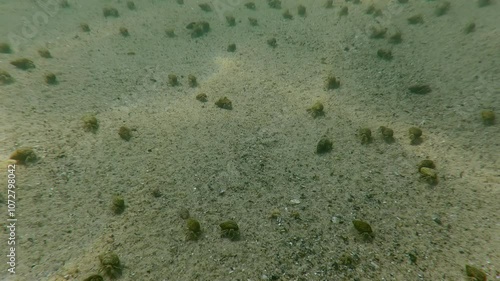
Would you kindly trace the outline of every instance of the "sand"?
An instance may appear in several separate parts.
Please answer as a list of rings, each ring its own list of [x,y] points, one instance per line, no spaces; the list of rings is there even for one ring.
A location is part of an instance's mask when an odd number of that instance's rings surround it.
[[[264,0],[255,0],[256,10],[246,8],[243,1],[206,1],[216,10],[206,13],[197,6],[204,1],[135,1],[136,10],[129,10],[125,1],[69,1],[69,8],[42,5],[48,1],[0,1],[0,42],[10,43],[13,53],[0,55],[0,68],[12,74],[15,82],[0,86],[0,158],[5,166],[11,153],[20,147],[32,147],[39,159],[35,162],[16,166],[16,275],[7,273],[8,229],[4,230],[2,280],[82,280],[100,271],[99,255],[111,251],[118,255],[122,269],[118,280],[467,280],[465,264],[482,269],[491,281],[500,277],[500,123],[484,126],[480,112],[488,108],[500,115],[500,2],[479,8],[476,1],[463,0],[453,1],[447,14],[437,17],[434,10],[440,1],[356,1],[335,0],[332,10],[324,7],[325,1],[282,1],[282,9],[271,9]],[[417,164],[426,158],[435,161],[439,183],[431,185],[419,175]],[[185,207],[203,228],[197,241],[188,240],[186,221],[178,213]],[[221,237],[220,223],[232,219],[239,225],[240,239],[236,241]],[[202,37],[192,39],[187,24],[206,20],[212,29]],[[81,117],[93,113],[100,124],[95,133],[83,130]],[[30,58],[37,67],[25,72],[8,63],[18,58]],[[409,127],[420,127],[424,133],[420,144],[411,144],[408,134]],[[332,152],[316,154],[316,146],[324,136],[333,142]],[[358,233],[351,222],[356,219],[370,223],[372,235]],[[124,197],[125,212],[114,215],[111,206],[115,195]],[[394,129],[394,143],[384,142],[379,131],[380,125]],[[306,110],[317,102],[323,103],[325,115],[315,118]],[[426,94],[412,94],[407,87],[428,84],[433,91]],[[325,79],[332,74],[341,82],[338,89],[325,90]],[[371,128],[373,140],[362,145],[358,129]],[[7,170],[2,168],[1,200],[7,202]],[[121,125],[132,129],[132,138],[127,142],[117,135]],[[232,101],[232,110],[218,108],[214,103],[224,96]],[[52,71],[57,77],[58,85],[46,85],[44,75]],[[119,18],[103,16],[103,7],[116,7]],[[392,50],[392,61],[377,57],[378,49]],[[421,13],[423,24],[408,25],[407,18]],[[371,38],[372,29],[388,29],[385,38]],[[399,31],[403,35],[401,44],[391,44],[388,38]],[[168,74],[176,74],[181,85],[168,85]],[[372,3],[383,15],[376,16],[365,12]],[[195,74],[199,86],[190,87],[186,76]],[[54,58],[41,58],[37,52],[45,47]],[[308,9],[305,17],[296,14],[299,3]],[[467,35],[464,28],[473,21],[477,28]],[[224,16],[235,16],[236,26],[229,26]],[[194,98],[202,92],[209,97],[205,103]],[[119,35],[120,26],[128,28],[129,37]],[[175,38],[166,37],[165,29],[175,29]],[[80,31],[80,23],[88,23],[91,32]],[[282,13],[288,8],[294,19],[284,19]],[[269,38],[277,39],[275,49],[266,43]],[[248,16],[258,20],[258,26],[249,25]],[[236,43],[236,52],[227,52],[230,43]],[[338,15],[345,5],[349,15]]]

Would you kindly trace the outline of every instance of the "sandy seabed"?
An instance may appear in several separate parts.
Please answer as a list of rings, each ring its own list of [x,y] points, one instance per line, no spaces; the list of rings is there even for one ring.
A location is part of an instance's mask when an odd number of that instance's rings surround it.
[[[7,273],[8,228],[2,234],[3,280],[82,280],[100,271],[99,255],[111,251],[118,255],[122,269],[118,280],[467,280],[465,264],[482,269],[491,281],[500,277],[500,123],[484,126],[480,112],[486,108],[500,113],[500,2],[479,8],[476,1],[454,0],[446,14],[437,17],[435,8],[444,1],[355,1],[335,0],[331,9],[324,8],[325,1],[282,1],[281,9],[270,8],[267,1],[255,0],[256,10],[246,8],[247,1],[187,1],[163,0],[135,1],[136,10],[127,9],[127,1],[68,1],[69,7],[43,6],[47,1],[0,1],[0,43],[10,43],[13,52],[0,55],[0,69],[12,74],[14,82],[0,86],[0,158],[3,164],[18,147],[32,147],[39,160],[16,167],[16,275]],[[435,161],[439,182],[432,186],[418,174],[418,163],[426,158]],[[202,231],[197,241],[188,240],[186,221],[178,214],[184,208],[200,222]],[[232,219],[239,224],[240,240],[222,239],[219,223]],[[208,21],[211,31],[193,39],[188,23]],[[81,117],[93,113],[100,124],[94,133],[83,130]],[[355,219],[367,221],[373,229],[373,238],[358,233],[351,222]],[[9,64],[17,58],[29,58],[37,67],[24,71]],[[411,144],[408,134],[409,127],[421,127],[423,134],[420,144]],[[322,137],[333,141],[330,153],[316,154],[316,146]],[[114,215],[111,206],[115,195],[124,197],[125,212]],[[314,117],[306,110],[318,101],[324,105],[324,116]],[[1,201],[7,202],[7,169],[2,168]],[[325,79],[333,74],[341,83],[338,89],[325,90]],[[394,130],[394,143],[381,138],[380,125]],[[358,129],[371,128],[373,140],[363,145]],[[117,134],[121,125],[132,129],[132,138],[126,142]],[[409,86],[429,85],[432,91],[426,94],[410,93]],[[232,101],[232,110],[218,108],[214,103],[224,96]],[[117,8],[120,17],[103,17],[105,7]],[[43,77],[54,72],[59,84],[47,85]],[[391,50],[393,58],[388,60],[378,57],[377,50]],[[409,24],[407,18],[422,14],[423,23]],[[178,75],[180,85],[169,85],[168,74]],[[197,5],[208,2],[214,10],[205,13]],[[188,75],[197,76],[198,87],[188,85]],[[403,39],[398,45],[389,39],[399,31]],[[373,30],[388,29],[385,35],[373,39]],[[53,58],[41,58],[39,49],[48,49]],[[296,14],[299,3],[306,7],[306,16]],[[476,30],[467,34],[463,29],[473,21]],[[195,96],[205,93],[209,101],[200,103]],[[230,26],[224,16],[234,16],[237,24]],[[235,53],[226,51],[231,43],[237,44]],[[128,37],[120,35],[120,26],[128,29]],[[80,30],[81,23],[88,23],[90,32]],[[277,40],[274,49],[266,42],[273,37]],[[167,29],[174,29],[175,37],[166,36]],[[256,19],[258,26],[249,25],[249,17]],[[293,19],[282,17],[287,8]],[[342,7],[348,7],[348,14],[341,16]],[[373,3],[374,13],[365,13]]]

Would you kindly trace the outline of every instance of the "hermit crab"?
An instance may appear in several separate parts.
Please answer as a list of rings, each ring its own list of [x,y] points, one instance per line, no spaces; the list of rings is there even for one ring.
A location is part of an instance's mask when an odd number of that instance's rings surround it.
[[[99,272],[102,272],[112,278],[114,278],[120,275],[122,269],[119,258],[114,252],[108,252],[99,255],[99,258],[101,265]]]

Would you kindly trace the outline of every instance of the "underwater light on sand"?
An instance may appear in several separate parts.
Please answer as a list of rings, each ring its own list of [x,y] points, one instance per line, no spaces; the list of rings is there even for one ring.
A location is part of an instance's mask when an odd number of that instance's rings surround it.
[[[224,73],[235,69],[239,67],[239,63],[233,58],[225,57],[215,57],[214,60],[215,64],[217,65],[219,69],[219,73],[221,72],[225,72]]]

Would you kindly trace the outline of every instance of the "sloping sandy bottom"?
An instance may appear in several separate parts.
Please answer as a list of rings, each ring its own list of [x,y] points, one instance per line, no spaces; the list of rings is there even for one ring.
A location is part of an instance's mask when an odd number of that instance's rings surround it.
[[[0,159],[4,162],[17,147],[31,146],[40,159],[35,163],[17,166],[16,276],[1,271],[1,280],[82,280],[100,270],[98,255],[113,250],[119,257],[124,268],[118,280],[466,280],[466,263],[481,269],[494,281],[500,274],[500,123],[485,127],[481,119],[480,110],[491,109],[500,115],[500,21],[500,2],[480,9],[474,1],[453,1],[447,14],[437,17],[434,13],[438,1],[364,1],[360,4],[335,0],[333,9],[325,9],[323,1],[283,1],[281,10],[269,8],[266,1],[256,0],[255,12],[236,1],[214,1],[227,4],[224,11],[202,12],[197,1],[136,1],[137,10],[128,10],[125,1],[69,1],[70,6],[47,14],[35,1],[0,1],[0,42],[12,42],[13,54],[0,54],[0,69],[8,71],[16,81],[0,87]],[[201,223],[202,233],[198,241],[186,241],[186,222],[178,214],[184,208]],[[424,159],[434,160],[440,181],[432,186],[419,176],[417,164]],[[236,220],[241,236],[237,242],[221,237],[220,222]],[[192,38],[185,26],[200,19],[210,23],[211,31],[201,38]],[[94,133],[83,131],[81,118],[88,113],[96,115],[100,128]],[[373,239],[367,239],[353,228],[352,219],[367,221],[373,229]],[[8,62],[25,57],[33,60],[37,68],[27,71],[18,70]],[[318,156],[315,146],[323,136],[334,142],[332,151]],[[33,15],[45,14],[31,35],[23,31],[23,19],[33,22]],[[111,207],[114,195],[124,196],[126,207],[122,214],[113,214]],[[417,145],[410,144],[408,128],[421,127],[424,139]],[[319,100],[324,106],[325,115],[314,119],[306,110]],[[377,129],[382,125],[394,129],[395,142],[386,143]],[[411,94],[407,88],[416,84],[428,84],[433,91],[423,95]],[[374,140],[362,145],[357,130],[370,127]],[[325,79],[332,74],[342,83],[338,89],[325,90]],[[214,103],[223,96],[232,100],[233,110],[218,109]],[[117,132],[122,125],[133,129],[130,141],[121,140]],[[43,76],[50,71],[58,75],[59,85],[46,85]],[[117,7],[121,16],[103,18],[102,7]],[[370,38],[372,27],[388,29],[385,39]],[[392,49],[392,61],[377,58],[377,49]],[[425,23],[409,26],[406,18],[420,13]],[[383,14],[378,17],[364,13],[372,2]],[[403,34],[401,44],[391,44],[387,38],[399,31]],[[175,87],[168,84],[168,74],[177,74],[181,84]],[[54,58],[42,59],[36,51],[46,47]],[[469,22],[476,22],[476,31],[466,35],[463,30]],[[187,75],[196,75],[199,87],[188,86]],[[228,26],[223,15],[234,15],[237,25]],[[297,16],[298,3],[307,7],[306,17]],[[200,92],[209,96],[206,104],[195,99]],[[2,200],[7,201],[7,183],[1,185]],[[89,34],[79,29],[80,22],[90,24]],[[167,28],[175,28],[176,38],[164,35]],[[122,25],[131,35],[123,38],[118,31]],[[294,19],[284,19],[282,13],[289,8]],[[338,16],[342,6],[348,6],[348,16]],[[278,43],[274,49],[265,42],[274,37]],[[259,26],[251,26],[246,18],[257,18]],[[236,52],[226,52],[228,44],[236,43]],[[8,243],[2,241],[5,263]],[[5,183],[7,171],[0,171]]]

